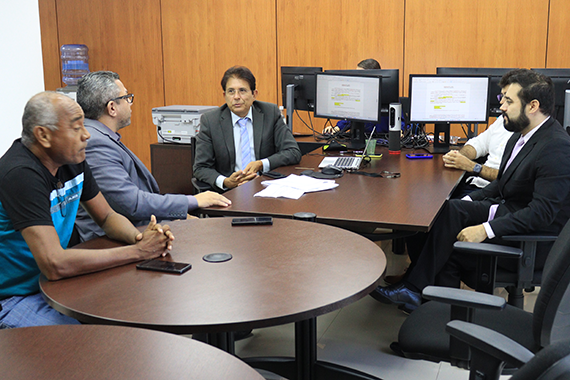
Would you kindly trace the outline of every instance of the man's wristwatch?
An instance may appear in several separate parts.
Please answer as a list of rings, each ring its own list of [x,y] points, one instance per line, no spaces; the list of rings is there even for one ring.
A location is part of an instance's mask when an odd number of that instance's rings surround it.
[[[482,170],[482,165],[478,163],[476,163],[473,169],[473,173],[477,174],[475,175],[480,175],[480,174]]]

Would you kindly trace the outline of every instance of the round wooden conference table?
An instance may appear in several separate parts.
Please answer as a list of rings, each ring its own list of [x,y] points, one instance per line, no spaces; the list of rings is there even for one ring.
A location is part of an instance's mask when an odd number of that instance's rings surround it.
[[[229,380],[262,380],[263,376],[237,358],[204,343],[183,337],[149,330],[116,326],[78,325],[58,325],[0,330],[0,378],[13,380],[72,379],[124,379],[151,380],[162,379]]]
[[[135,269],[137,264],[130,264],[99,272],[51,282],[40,276],[40,288],[47,302],[56,309],[85,323],[108,324],[139,327],[180,334],[203,333],[224,333],[296,322],[297,333],[296,344],[297,370],[306,374],[295,378],[315,378],[314,364],[316,360],[316,317],[343,307],[367,295],[376,287],[385,268],[386,260],[382,250],[374,243],[354,233],[327,225],[287,219],[274,219],[273,225],[247,226],[231,226],[231,218],[208,218],[169,222],[175,237],[173,248],[166,260],[192,264],[192,270],[180,275]],[[106,238],[98,238],[82,244],[82,248],[100,248],[121,245]],[[233,257],[229,261],[217,263],[206,262],[202,257],[212,253],[229,253]],[[233,354],[233,334],[228,334],[227,342],[209,342]]]

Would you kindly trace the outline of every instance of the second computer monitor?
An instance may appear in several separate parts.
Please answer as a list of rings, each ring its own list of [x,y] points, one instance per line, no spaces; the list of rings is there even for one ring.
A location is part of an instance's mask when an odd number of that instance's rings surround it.
[[[500,102],[497,96],[501,90],[499,86],[500,79],[508,72],[514,70],[513,68],[477,68],[455,67],[437,67],[437,74],[446,75],[485,75],[491,77],[489,104],[490,116],[497,116],[501,114],[500,109]]]
[[[487,123],[488,115],[488,103],[490,78],[486,76],[418,75],[410,75],[410,85],[409,89],[410,99],[410,123],[443,123],[447,124],[458,123]]]

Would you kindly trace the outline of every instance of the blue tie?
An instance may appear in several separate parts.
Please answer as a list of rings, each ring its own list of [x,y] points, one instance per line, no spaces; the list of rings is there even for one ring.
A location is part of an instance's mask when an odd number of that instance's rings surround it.
[[[241,169],[244,170],[248,164],[252,161],[250,148],[249,135],[247,129],[247,122],[248,118],[247,117],[237,120],[241,130],[240,137],[241,135],[241,140],[240,144],[241,148],[241,154],[242,162]]]

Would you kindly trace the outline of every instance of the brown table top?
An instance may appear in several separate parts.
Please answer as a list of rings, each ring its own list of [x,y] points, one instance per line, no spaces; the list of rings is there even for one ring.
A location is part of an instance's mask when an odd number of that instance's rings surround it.
[[[243,379],[260,380],[264,378],[257,372],[237,358],[211,346],[188,338],[149,330],[114,326],[88,325],[59,325],[0,330],[0,378],[13,380],[46,379],[177,379],[187,378],[208,380],[217,379]]]
[[[169,260],[190,263],[194,268],[181,275],[139,270],[132,264],[86,275],[55,281],[40,277],[40,288],[48,303],[56,309],[83,322],[135,326],[177,333],[236,331],[301,321],[338,309],[367,295],[376,287],[386,263],[382,250],[374,243],[354,233],[327,225],[276,218],[272,226],[251,226],[231,227],[231,218],[206,218],[169,223],[175,236],[174,247]],[[204,255],[218,252],[230,253],[234,257],[225,263],[209,263],[201,259]],[[101,237],[82,244],[84,248],[100,248],[119,244]]]
[[[311,212],[316,214],[319,222],[351,229],[360,228],[390,228],[399,230],[422,231],[429,231],[440,210],[463,175],[462,171],[444,168],[440,155],[434,155],[433,159],[409,160],[405,154],[413,152],[405,149],[398,155],[389,154],[388,149],[377,147],[377,154],[383,154],[382,159],[372,159],[370,167],[363,167],[360,171],[373,172],[387,171],[402,173],[400,178],[381,178],[345,173],[343,177],[336,179],[339,186],[335,189],[322,192],[307,193],[297,200],[281,198],[264,198],[252,196],[264,188],[261,182],[270,178],[260,177],[223,194],[233,202],[229,208],[210,207],[204,210],[209,215],[272,215],[278,217],[289,217],[298,212]],[[305,155],[299,164],[280,168],[273,170],[285,174],[300,174],[304,169],[297,168],[310,168],[317,171],[323,155]]]

